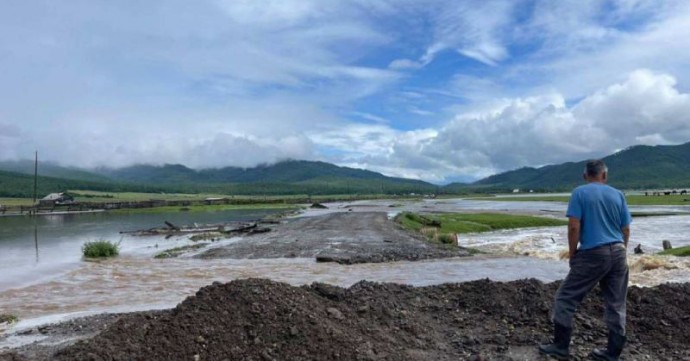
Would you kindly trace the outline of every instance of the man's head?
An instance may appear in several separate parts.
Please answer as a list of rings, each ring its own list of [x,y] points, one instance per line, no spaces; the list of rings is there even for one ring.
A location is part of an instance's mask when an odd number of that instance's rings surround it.
[[[591,182],[599,182],[604,183],[607,181],[607,177],[608,169],[604,162],[600,160],[589,160],[586,164],[583,176],[586,181]]]
[[[608,176],[608,168],[604,162],[598,159],[591,159],[585,166],[585,171],[583,175],[586,181],[591,182],[597,182],[606,183]]]

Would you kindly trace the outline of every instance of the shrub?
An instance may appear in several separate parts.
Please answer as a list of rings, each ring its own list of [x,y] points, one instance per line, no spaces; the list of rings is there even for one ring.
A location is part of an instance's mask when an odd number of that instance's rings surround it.
[[[11,324],[18,322],[18,317],[14,315],[10,314],[0,314],[0,324],[4,323]]]
[[[443,244],[456,245],[456,236],[453,234],[439,233],[437,236],[438,241]]]
[[[104,240],[98,240],[96,241],[87,242],[82,246],[82,250],[84,257],[89,258],[105,258],[117,256],[119,254],[119,250],[120,242],[117,243]]]

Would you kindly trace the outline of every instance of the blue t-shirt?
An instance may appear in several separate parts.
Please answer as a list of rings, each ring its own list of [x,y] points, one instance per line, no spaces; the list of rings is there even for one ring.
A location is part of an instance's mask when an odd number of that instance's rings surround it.
[[[584,250],[593,248],[605,244],[619,242],[623,242],[622,228],[629,225],[632,220],[624,195],[619,190],[601,183],[593,182],[578,187],[572,192],[567,211],[565,216],[577,218],[581,221],[580,242],[580,249]]]

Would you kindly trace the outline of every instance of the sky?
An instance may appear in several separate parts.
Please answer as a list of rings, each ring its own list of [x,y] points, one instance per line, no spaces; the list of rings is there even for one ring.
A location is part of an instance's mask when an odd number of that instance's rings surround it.
[[[77,167],[120,167],[135,164],[180,163],[196,169],[232,166],[247,167],[289,159],[317,160],[440,184],[472,181],[507,170],[602,157],[634,145],[680,144],[690,141],[690,48],[686,39],[690,25],[690,1],[591,0],[196,0],[118,0],[3,0],[0,21],[0,160],[30,159],[37,149],[41,160]]]

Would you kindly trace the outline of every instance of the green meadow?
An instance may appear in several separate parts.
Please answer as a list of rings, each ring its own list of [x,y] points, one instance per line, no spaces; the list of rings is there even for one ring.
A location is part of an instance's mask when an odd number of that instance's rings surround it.
[[[509,229],[533,227],[562,226],[568,223],[564,220],[533,216],[504,214],[498,213],[455,213],[445,214],[423,215],[408,212],[404,212],[396,217],[396,220],[406,228],[418,231],[428,227],[436,228],[441,233],[465,233],[486,232],[504,229]]]

